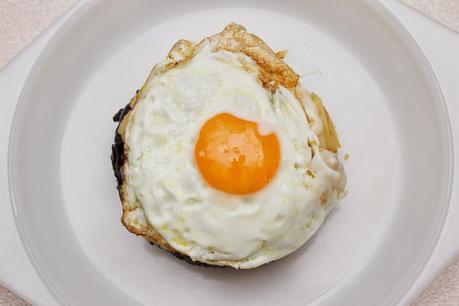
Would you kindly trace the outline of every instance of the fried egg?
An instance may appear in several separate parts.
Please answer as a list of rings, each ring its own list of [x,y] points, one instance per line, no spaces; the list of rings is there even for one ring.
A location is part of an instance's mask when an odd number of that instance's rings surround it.
[[[263,70],[255,60],[244,52],[235,52],[215,48],[215,42],[207,41],[195,48],[189,59],[172,67],[166,62],[157,66],[142,91],[125,127],[124,140],[127,153],[124,174],[127,198],[139,202],[148,222],[172,248],[198,262],[241,269],[253,268],[286,256],[301,247],[318,229],[338,199],[343,196],[346,179],[340,162],[335,153],[324,149],[320,142],[328,125],[320,101],[300,86],[289,89],[276,82],[275,87],[262,83]]]

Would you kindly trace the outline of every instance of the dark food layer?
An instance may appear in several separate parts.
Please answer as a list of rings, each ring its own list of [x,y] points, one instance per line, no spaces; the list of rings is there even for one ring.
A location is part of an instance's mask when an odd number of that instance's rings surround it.
[[[120,109],[113,117],[113,122],[118,122],[118,126],[115,132],[114,143],[112,146],[112,152],[111,159],[112,165],[114,172],[114,174],[117,180],[117,188],[119,193],[124,179],[124,174],[122,173],[121,168],[125,161],[124,148],[124,142],[120,134],[118,133],[119,125],[127,113],[129,113],[132,109],[129,103],[125,108]]]

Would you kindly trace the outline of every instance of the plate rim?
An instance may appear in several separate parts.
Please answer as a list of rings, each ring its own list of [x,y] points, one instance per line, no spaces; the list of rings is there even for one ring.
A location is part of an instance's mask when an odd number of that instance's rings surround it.
[[[56,42],[56,40],[61,35],[81,16],[95,3],[88,0],[84,0],[74,5],[80,6],[60,25],[56,31],[46,43],[44,47],[40,52],[28,74],[20,92],[14,112],[10,130],[8,142],[7,163],[8,188],[11,207],[15,224],[22,244],[31,263],[34,270],[42,283],[57,303],[64,305],[69,304],[63,293],[56,287],[40,264],[28,242],[23,224],[20,219],[20,215],[17,208],[13,179],[13,169],[14,157],[13,150],[15,139],[16,130],[18,126],[18,119],[24,107],[24,96],[31,79],[35,73],[39,70],[49,46]]]
[[[442,216],[441,221],[434,234],[434,239],[430,244],[429,249],[420,266],[416,268],[411,277],[405,283],[404,288],[400,288],[398,294],[394,296],[392,301],[394,304],[403,299],[419,277],[426,267],[431,257],[439,242],[441,235],[443,232],[448,214],[447,213],[452,204],[451,203],[454,175],[455,151],[451,121],[449,112],[444,94],[432,65],[424,52],[414,37],[400,20],[379,0],[371,0],[386,16],[389,19],[400,29],[404,37],[414,50],[421,61],[424,67],[427,71],[440,98],[439,105],[444,122],[443,123],[446,135],[448,150],[448,158],[446,168],[447,184],[443,200],[447,202],[446,209]]]

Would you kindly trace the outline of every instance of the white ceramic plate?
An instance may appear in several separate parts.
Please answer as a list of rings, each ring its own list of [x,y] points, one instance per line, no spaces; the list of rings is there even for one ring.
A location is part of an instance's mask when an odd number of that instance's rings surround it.
[[[17,108],[10,141],[9,170],[10,187],[17,224],[30,258],[47,286],[60,302],[71,304],[115,305],[143,304],[198,305],[292,305],[314,303],[333,305],[384,305],[396,303],[408,289],[424,266],[436,242],[448,208],[452,167],[452,146],[447,114],[436,80],[422,54],[404,29],[378,4],[372,1],[241,1],[107,1],[89,2],[67,21],[46,48],[29,76]],[[256,33],[275,49],[288,49],[287,62],[303,75],[306,86],[321,95],[336,124],[345,152],[351,156],[346,166],[349,177],[349,195],[329,217],[325,225],[305,247],[284,259],[251,271],[215,270],[189,265],[133,236],[120,225],[120,207],[110,163],[110,151],[115,125],[111,120],[112,115],[125,104],[142,84],[153,64],[163,59],[171,45],[180,38],[197,39],[219,31],[230,21],[242,23],[252,32]]]

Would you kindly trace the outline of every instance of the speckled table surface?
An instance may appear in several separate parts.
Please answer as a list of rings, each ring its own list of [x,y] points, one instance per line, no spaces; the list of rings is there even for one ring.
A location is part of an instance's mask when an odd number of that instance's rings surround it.
[[[12,59],[37,36],[43,31],[59,16],[75,2],[75,0],[0,0],[0,69]],[[459,257],[454,260],[418,298],[413,305],[459,305]],[[453,30],[459,32],[459,0],[402,0],[429,17],[434,19]],[[25,301],[13,293],[0,286],[0,305],[28,305]]]

